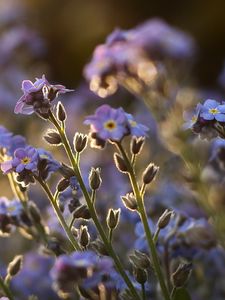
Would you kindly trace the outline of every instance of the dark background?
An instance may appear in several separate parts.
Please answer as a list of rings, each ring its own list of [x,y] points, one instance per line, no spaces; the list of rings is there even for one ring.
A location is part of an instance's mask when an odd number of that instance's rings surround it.
[[[46,59],[51,67],[52,77],[61,80],[68,85],[74,86],[81,80],[83,67],[90,58],[94,48],[98,44],[104,42],[107,35],[116,27],[120,27],[124,29],[129,29],[146,20],[153,17],[160,17],[167,21],[169,24],[174,25],[192,34],[196,40],[198,45],[198,56],[194,71],[194,81],[202,85],[212,87],[215,85],[216,79],[222,67],[225,56],[225,0],[203,1],[196,0],[188,1],[166,1],[160,0],[156,1],[144,0],[74,0],[23,0],[27,5],[29,12],[29,17],[27,21],[30,25],[38,30],[44,38],[46,38],[48,51],[46,54]]]

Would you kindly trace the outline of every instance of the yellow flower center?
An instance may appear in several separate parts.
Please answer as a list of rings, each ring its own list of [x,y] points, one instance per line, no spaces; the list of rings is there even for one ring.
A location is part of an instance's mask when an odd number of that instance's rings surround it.
[[[31,160],[30,159],[29,157],[23,157],[25,158],[21,159],[21,163],[25,165],[29,164]]]
[[[13,206],[9,206],[8,208],[7,206],[7,211],[10,212],[16,211],[14,210],[17,209]]]
[[[113,131],[117,126],[116,122],[113,120],[109,120],[104,123],[104,128],[110,131]]]
[[[213,109],[209,109],[209,113],[210,113],[214,115],[215,115],[219,113],[219,110],[216,108],[211,108]]]
[[[132,127],[136,127],[137,126],[137,122],[136,121],[130,120],[129,122]]]
[[[196,122],[197,120],[197,116],[195,114],[191,119],[192,122]]]

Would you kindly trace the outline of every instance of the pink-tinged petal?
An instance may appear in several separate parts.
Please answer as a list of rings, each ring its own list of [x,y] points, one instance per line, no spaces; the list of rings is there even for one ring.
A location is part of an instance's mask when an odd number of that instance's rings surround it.
[[[14,111],[14,113],[19,114],[17,113],[21,113],[25,104],[24,100],[25,102],[25,97],[24,95],[17,101]]]
[[[12,160],[11,160],[1,163],[1,169],[4,174],[5,174],[9,173],[12,169]]]
[[[19,173],[23,171],[25,167],[25,165],[21,164],[16,167],[16,172]]]
[[[27,154],[24,148],[18,148],[15,152],[14,154],[16,158],[21,159],[27,156]]]
[[[22,89],[24,93],[29,93],[30,89],[34,88],[34,84],[29,80],[24,80],[22,83]]]

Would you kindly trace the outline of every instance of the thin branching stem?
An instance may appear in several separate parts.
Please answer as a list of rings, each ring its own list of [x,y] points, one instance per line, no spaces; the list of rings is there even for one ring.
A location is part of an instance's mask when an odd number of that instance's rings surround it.
[[[159,281],[162,292],[163,295],[165,300],[170,300],[170,296],[166,285],[164,279],[163,273],[161,269],[160,262],[157,253],[154,241],[152,235],[151,230],[148,223],[147,216],[145,209],[143,198],[143,196],[140,191],[133,168],[129,159],[121,143],[119,141],[116,145],[122,156],[127,166],[129,176],[132,188],[137,201],[138,206],[138,210],[144,229],[149,248],[152,258],[152,260],[157,277]]]
[[[62,128],[56,119],[53,113],[50,110],[50,115],[49,120],[55,127],[60,135],[62,143],[69,159],[76,176],[85,199],[90,212],[90,214],[100,236],[109,254],[112,258],[118,271],[121,275],[134,298],[140,300],[140,297],[129,277],[128,277],[119,258],[115,252],[98,218],[97,213],[95,209],[94,203],[93,203],[90,195],[86,188],[85,184],[82,177],[80,168],[72,149],[64,128]]]

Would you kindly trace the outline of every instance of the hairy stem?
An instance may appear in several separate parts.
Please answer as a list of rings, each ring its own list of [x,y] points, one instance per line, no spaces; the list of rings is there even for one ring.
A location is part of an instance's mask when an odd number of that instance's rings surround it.
[[[50,117],[49,119],[54,126],[55,126],[57,130],[60,135],[62,143],[69,159],[76,176],[85,199],[91,215],[93,221],[102,240],[109,254],[112,258],[118,271],[124,280],[132,295],[138,300],[140,297],[131,281],[125,271],[118,256],[116,254],[106,235],[104,230],[98,218],[97,213],[95,209],[94,204],[88,191],[87,190],[82,177],[79,165],[74,155],[68,139],[64,129],[60,125],[56,119],[52,112],[50,112]]]
[[[146,237],[152,258],[152,260],[157,277],[159,281],[162,292],[163,295],[165,300],[170,300],[170,296],[165,283],[163,273],[160,264],[155,245],[152,235],[151,230],[148,224],[147,215],[145,209],[143,198],[143,196],[140,191],[136,178],[133,168],[127,155],[122,145],[118,142],[116,145],[120,152],[127,166],[129,177],[135,197],[136,197],[138,207],[138,211],[143,225],[146,236]]]
[[[57,216],[59,221],[65,232],[69,240],[71,245],[74,250],[81,250],[81,249],[78,243],[74,237],[63,216],[60,210],[48,185],[44,181],[37,177],[36,178],[36,179],[40,184],[43,189],[47,195],[54,210]]]
[[[10,290],[10,289],[5,283],[2,277],[0,275],[0,287],[8,298],[10,299],[8,300],[14,300],[14,297],[11,291]]]

